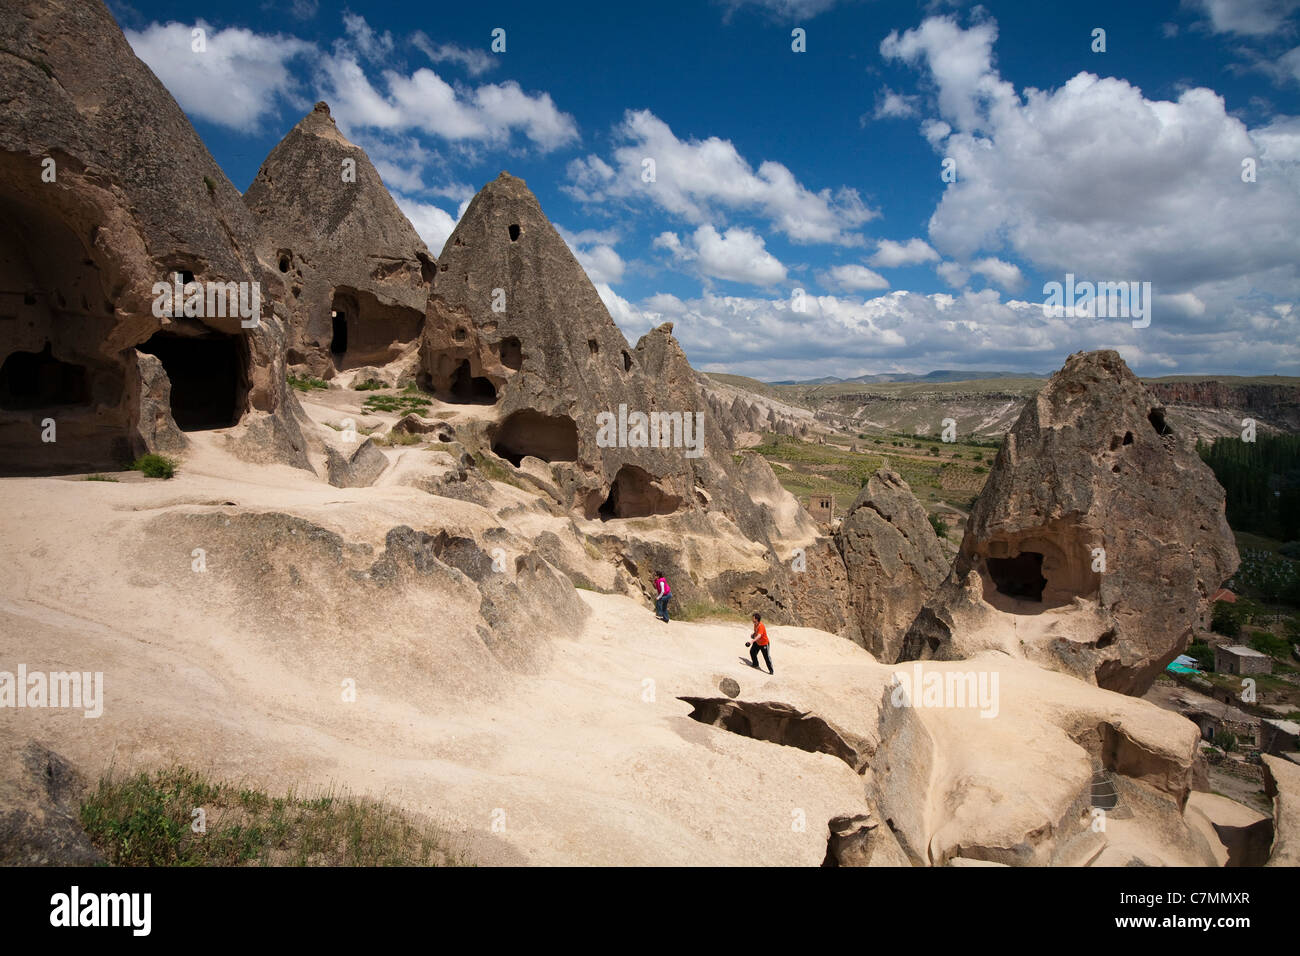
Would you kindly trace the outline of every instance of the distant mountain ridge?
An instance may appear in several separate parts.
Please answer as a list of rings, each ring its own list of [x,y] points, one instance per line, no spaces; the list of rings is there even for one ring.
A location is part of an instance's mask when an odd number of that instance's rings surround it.
[[[851,378],[842,378],[830,376],[807,380],[787,380],[764,383],[771,385],[787,385],[872,384],[899,382],[924,382],[941,383],[1004,378],[1049,378],[1047,374],[1026,372],[961,370],[936,370],[924,374],[912,373],[891,373],[867,374]]]

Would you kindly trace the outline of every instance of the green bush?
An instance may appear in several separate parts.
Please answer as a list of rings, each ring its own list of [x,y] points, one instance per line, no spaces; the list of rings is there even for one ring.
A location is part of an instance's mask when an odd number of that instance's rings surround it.
[[[328,389],[328,384],[321,379],[308,377],[300,377],[290,374],[286,378],[288,384],[299,391],[324,390]]]
[[[1221,600],[1214,605],[1211,622],[1211,628],[1214,632],[1227,637],[1235,637],[1239,635],[1241,626],[1241,615],[1235,605]]]
[[[1214,656],[1213,649],[1207,644],[1203,642],[1193,642],[1188,649],[1186,653],[1197,661],[1197,663],[1201,670],[1208,672],[1214,672]]]
[[[1250,637],[1250,646],[1254,649],[1272,656],[1286,657],[1289,653],[1290,649],[1288,642],[1268,632],[1260,632]]]
[[[937,514],[929,514],[928,519],[935,533],[940,538],[945,540],[948,536],[948,527],[943,517]]]
[[[372,378],[358,383],[354,383],[353,389],[359,391],[367,391],[384,389],[389,387],[381,381]]]
[[[1213,743],[1226,752],[1230,752],[1236,749],[1237,745],[1237,739],[1235,734],[1225,731],[1219,731],[1214,736]]]
[[[146,477],[165,479],[171,479],[175,474],[177,463],[174,459],[163,455],[150,453],[141,456],[132,463],[130,469],[142,472]]]

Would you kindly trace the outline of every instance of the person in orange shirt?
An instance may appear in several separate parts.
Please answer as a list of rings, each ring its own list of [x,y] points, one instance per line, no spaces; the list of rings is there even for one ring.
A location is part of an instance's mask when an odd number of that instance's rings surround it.
[[[755,669],[759,669],[758,655],[761,650],[770,674],[774,674],[770,656],[768,635],[759,613],[754,613],[752,617],[753,623],[753,631],[751,635],[751,642],[749,642],[752,665]]]

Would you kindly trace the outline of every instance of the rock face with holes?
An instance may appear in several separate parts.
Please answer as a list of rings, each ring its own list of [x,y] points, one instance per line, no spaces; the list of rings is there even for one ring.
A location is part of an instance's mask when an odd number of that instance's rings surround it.
[[[103,3],[62,0],[15,0],[0,20],[0,97],[6,104],[0,131],[0,290],[0,428],[0,458],[10,467],[41,474],[113,467],[144,451],[176,449],[186,431],[245,425],[231,434],[242,453],[306,466],[305,450],[285,382],[284,331],[274,312],[279,283],[254,256],[255,227],[242,201],[169,93],[133,52]],[[200,284],[184,289],[172,316],[154,314],[170,304],[154,287],[173,288],[177,277]],[[46,419],[57,427],[57,441],[41,441]],[[155,357],[161,365],[135,360],[132,350]]]
[[[435,266],[433,257],[394,201],[364,151],[339,133],[326,103],[320,102],[272,149],[243,198],[258,223],[258,254],[282,275],[288,290],[285,304],[289,319],[288,363],[296,373],[327,378],[342,370],[371,365],[382,366],[416,348]]]
[[[1186,647],[1194,630],[1207,622],[1209,598],[1236,569],[1239,555],[1224,516],[1224,493],[1188,438],[1167,427],[1163,410],[1114,350],[1075,354],[1026,407],[1003,444],[973,511],[954,567],[938,594],[919,613],[904,641],[903,658],[961,658],[983,647],[996,647],[1125,693],[1142,694],[1164,666]]]
[[[948,570],[948,562],[924,510],[904,480],[894,472],[882,469],[871,477],[842,520],[835,539],[846,568],[849,597],[863,645],[883,662],[892,663],[899,658],[903,637],[924,602],[942,582]]]
[[[420,383],[447,401],[491,406],[480,435],[483,445],[518,469],[527,457],[552,470],[560,507],[588,519],[662,518],[680,521],[679,533],[695,530],[714,536],[733,536],[768,547],[785,532],[805,533],[796,520],[779,512],[794,501],[778,487],[778,507],[755,500],[749,493],[749,476],[732,458],[730,441],[713,415],[700,379],[673,336],[671,323],[651,330],[631,348],[609,315],[596,290],[523,181],[504,172],[475,196],[442,250],[420,345]]]

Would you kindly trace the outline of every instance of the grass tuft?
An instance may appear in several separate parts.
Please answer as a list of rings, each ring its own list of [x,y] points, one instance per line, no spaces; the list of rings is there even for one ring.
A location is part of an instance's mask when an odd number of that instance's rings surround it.
[[[170,457],[152,453],[139,456],[130,466],[131,470],[140,471],[149,478],[171,479],[175,474],[177,462]]]
[[[443,830],[381,802],[333,791],[309,798],[292,793],[276,798],[260,790],[209,780],[201,773],[180,766],[117,780],[105,778],[80,806],[81,822],[93,843],[114,866],[417,866],[464,865],[466,861]],[[193,831],[202,809],[203,833]]]

